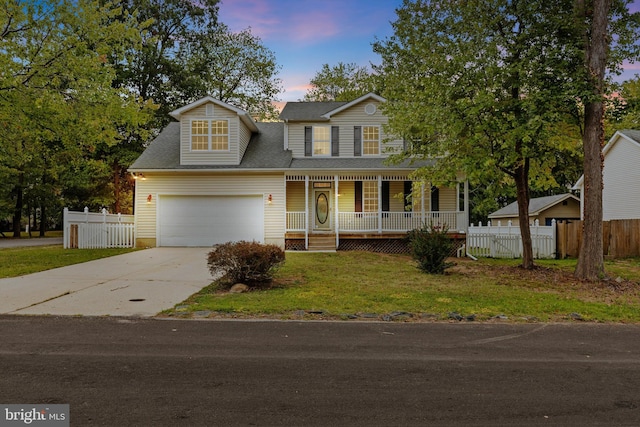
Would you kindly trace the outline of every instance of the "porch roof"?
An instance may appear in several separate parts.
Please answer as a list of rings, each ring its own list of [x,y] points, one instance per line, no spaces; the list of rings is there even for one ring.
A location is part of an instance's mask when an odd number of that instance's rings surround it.
[[[377,170],[383,171],[396,170],[413,170],[419,167],[433,165],[435,161],[424,161],[416,162],[404,161],[398,164],[388,164],[388,159],[381,157],[328,157],[326,158],[296,158],[292,159],[289,169],[300,170],[366,170],[370,171]]]

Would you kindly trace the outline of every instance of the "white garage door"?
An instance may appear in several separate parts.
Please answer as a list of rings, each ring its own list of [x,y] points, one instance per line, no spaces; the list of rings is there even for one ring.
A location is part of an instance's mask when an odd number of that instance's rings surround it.
[[[158,226],[159,246],[187,246],[206,247],[225,242],[242,240],[264,242],[264,213],[262,196],[160,196],[158,206]]]

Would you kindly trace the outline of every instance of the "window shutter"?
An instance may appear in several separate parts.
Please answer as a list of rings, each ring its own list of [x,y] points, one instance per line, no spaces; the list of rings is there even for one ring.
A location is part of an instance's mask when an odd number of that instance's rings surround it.
[[[435,212],[440,210],[439,209],[439,190],[437,187],[433,186],[431,188],[431,211]]]
[[[362,195],[363,197],[363,188],[362,181],[356,181],[354,182],[355,190],[355,212],[362,212],[363,210]]]
[[[412,210],[412,197],[410,196],[412,192],[412,181],[404,181],[404,191],[403,189],[404,203],[405,211],[409,211]]]
[[[362,154],[362,139],[361,126],[354,126],[354,156],[361,156]]]
[[[339,156],[339,126],[332,126],[331,129],[331,155],[334,156]]]
[[[388,181],[382,181],[382,211],[387,212],[390,210],[390,182]]]
[[[312,156],[312,127],[310,126],[305,126],[304,134],[304,138],[305,156]]]

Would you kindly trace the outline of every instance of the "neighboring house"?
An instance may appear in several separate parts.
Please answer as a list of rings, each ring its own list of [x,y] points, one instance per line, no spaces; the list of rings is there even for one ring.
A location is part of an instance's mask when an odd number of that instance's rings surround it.
[[[580,220],[580,200],[575,196],[571,194],[556,195],[529,199],[529,217],[531,223],[539,220],[539,225],[551,226],[552,220]],[[506,206],[490,214],[488,217],[495,226],[499,220],[505,226],[510,220],[514,226],[519,224],[517,201]]]
[[[603,175],[603,221],[626,219],[640,219],[640,196],[638,189],[640,182],[640,130],[623,130],[615,133],[603,149],[604,160]],[[574,189],[580,190],[581,212],[584,212],[584,174],[575,184]]]
[[[386,100],[377,95],[369,94],[350,102],[289,102],[280,114],[281,122],[265,123],[256,122],[244,111],[209,96],[169,113],[178,121],[169,124],[141,155],[129,169],[137,178],[135,195],[136,241],[138,246],[208,246],[228,241],[253,240],[299,250],[371,247],[376,242],[385,244],[394,239],[400,241],[408,230],[421,226],[424,222],[445,225],[452,231],[466,232],[468,222],[468,186],[464,183],[438,188],[411,182],[409,175],[417,167],[406,162],[400,165],[388,165],[386,159],[389,154],[403,149],[403,140],[387,140],[383,126],[388,122],[378,106]],[[414,188],[414,197],[406,197]]]

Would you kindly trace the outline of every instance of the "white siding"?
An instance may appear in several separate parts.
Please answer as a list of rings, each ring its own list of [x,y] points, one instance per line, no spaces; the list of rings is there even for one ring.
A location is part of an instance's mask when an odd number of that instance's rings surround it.
[[[239,143],[238,164],[241,162],[244,155],[251,139],[252,133],[246,126],[242,121],[239,121]]]
[[[208,174],[145,173],[146,180],[137,180],[136,185],[136,239],[143,239],[150,242],[155,241],[157,230],[157,204],[158,196],[165,195],[202,195],[223,196],[246,195],[260,195],[264,197],[265,242],[284,246],[285,212],[284,178],[283,174]],[[267,197],[272,194],[272,202],[268,204]],[[151,194],[151,201],[147,204],[147,198]]]
[[[603,217],[604,221],[620,219],[640,219],[640,213],[640,147],[636,144],[621,136],[607,153],[605,157],[603,173]]]
[[[440,211],[447,211],[445,212],[457,211],[457,204],[458,200],[457,195],[457,189],[454,187],[439,187],[439,207]]]
[[[240,146],[240,128],[245,126],[241,125],[237,113],[214,104],[214,117],[206,116],[206,105],[213,105],[212,103],[204,104],[185,113],[181,117],[181,164],[186,165],[205,165],[209,164],[224,165],[238,165],[241,159]],[[191,151],[191,119],[219,119],[228,120],[229,124],[229,151]],[[245,134],[242,138],[246,138]]]
[[[294,157],[304,157],[304,130],[305,126],[339,126],[339,153],[340,157],[354,157],[354,126],[380,126],[381,151],[380,156],[384,157],[388,156],[388,150],[397,150],[402,149],[403,145],[402,139],[384,143],[384,140],[389,136],[384,134],[382,126],[388,122],[387,118],[377,109],[374,115],[369,115],[365,113],[365,106],[370,103],[375,104],[377,108],[380,103],[374,100],[369,99],[355,105],[350,108],[331,117],[330,122],[301,122],[289,123],[288,127],[288,138],[289,148],[292,152]]]

